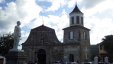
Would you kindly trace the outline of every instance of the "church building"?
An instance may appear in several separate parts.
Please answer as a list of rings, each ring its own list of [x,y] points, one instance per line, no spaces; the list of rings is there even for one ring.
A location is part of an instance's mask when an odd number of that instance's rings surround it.
[[[39,26],[35,28],[31,29],[30,33],[27,40],[22,44],[22,48],[24,51],[25,56],[26,54],[26,59],[24,60],[28,63],[29,62],[36,62],[40,64],[52,64],[57,61],[72,62],[81,62],[89,59],[90,55],[89,49],[90,43],[90,35],[89,33],[90,29],[89,29],[85,27],[84,28],[84,23],[83,19],[84,19],[83,13],[79,10],[78,6],[76,5],[72,12],[69,15],[69,20],[70,18],[69,25],[69,26],[64,28],[63,43],[60,42],[57,37],[55,33],[55,30],[50,27],[48,27],[44,25]]]

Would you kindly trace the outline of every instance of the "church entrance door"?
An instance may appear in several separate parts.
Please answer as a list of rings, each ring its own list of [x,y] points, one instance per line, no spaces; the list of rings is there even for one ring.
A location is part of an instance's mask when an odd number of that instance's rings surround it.
[[[69,55],[69,60],[70,62],[74,62],[74,55],[72,54]]]
[[[46,51],[43,49],[39,49],[41,50],[38,50],[37,56],[38,60],[38,64],[46,64]]]

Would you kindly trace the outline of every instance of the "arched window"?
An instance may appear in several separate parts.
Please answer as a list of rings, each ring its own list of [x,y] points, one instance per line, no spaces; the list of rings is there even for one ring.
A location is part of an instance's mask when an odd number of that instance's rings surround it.
[[[72,32],[69,32],[69,39],[73,39],[74,37],[74,32],[70,31]]]

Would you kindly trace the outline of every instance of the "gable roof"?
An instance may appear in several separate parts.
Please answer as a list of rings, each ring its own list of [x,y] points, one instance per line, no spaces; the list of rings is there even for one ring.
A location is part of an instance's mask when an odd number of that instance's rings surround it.
[[[31,30],[31,31],[28,38],[25,42],[24,45],[51,45],[57,43],[61,43],[58,39],[56,35],[55,30],[46,26],[42,25],[40,26],[35,28]]]

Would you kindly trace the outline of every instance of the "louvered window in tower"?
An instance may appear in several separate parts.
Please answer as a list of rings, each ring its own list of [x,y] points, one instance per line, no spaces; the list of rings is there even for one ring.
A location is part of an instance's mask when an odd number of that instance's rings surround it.
[[[74,17],[71,17],[71,24],[74,24]]]
[[[81,17],[81,23],[83,26],[83,17]]]
[[[77,23],[75,24],[79,24],[80,20],[79,22],[79,16],[76,17],[76,21]]]

